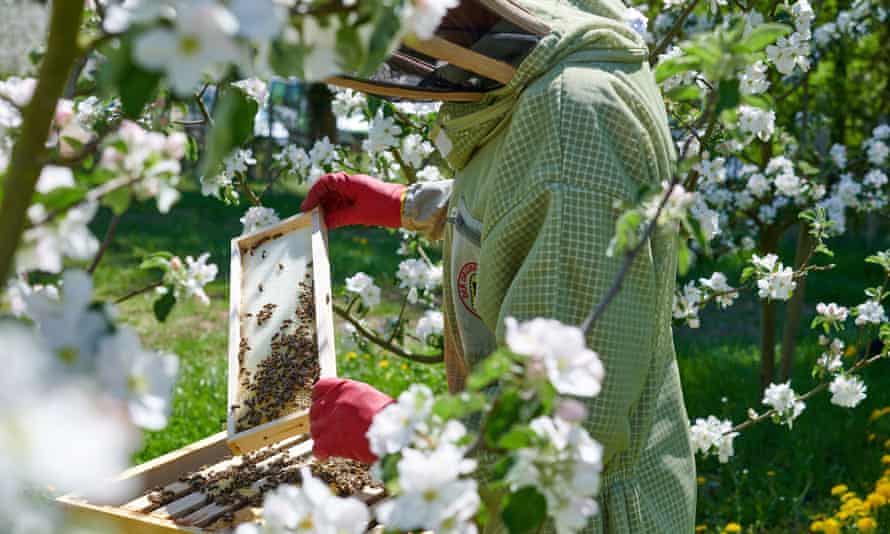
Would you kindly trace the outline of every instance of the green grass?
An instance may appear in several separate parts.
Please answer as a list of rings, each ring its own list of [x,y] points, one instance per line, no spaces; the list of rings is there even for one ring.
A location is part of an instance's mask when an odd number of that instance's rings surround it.
[[[153,204],[135,204],[121,219],[116,238],[96,274],[97,291],[104,297],[115,297],[154,281],[156,275],[138,270],[141,255],[164,249],[183,256],[209,251],[221,270],[217,280],[207,287],[213,303],[206,307],[193,302],[179,302],[166,323],[158,324],[151,311],[152,294],[141,295],[119,305],[121,318],[137,327],[147,345],[176,352],[182,358],[171,423],[164,431],[145,434],[145,446],[133,461],[142,462],[223,429],[226,399],[228,241],[240,232],[243,208],[231,207],[189,191],[167,217],[158,214]],[[752,532],[804,532],[813,514],[831,511],[837,501],[828,494],[832,485],[842,482],[862,492],[880,476],[881,442],[890,436],[890,420],[868,425],[870,410],[890,404],[890,374],[885,364],[868,371],[869,398],[855,411],[832,406],[824,394],[812,400],[792,430],[767,423],[748,430],[736,440],[736,459],[723,466],[716,459],[698,460],[699,473],[705,480],[699,488],[699,522],[714,527],[736,520]],[[716,415],[742,422],[748,407],[762,408],[758,391],[758,304],[748,297],[726,312],[707,311],[700,331],[676,328],[677,349],[689,417]],[[395,253],[399,238],[386,230],[351,227],[330,233],[333,282],[339,287],[346,276],[362,270],[375,277],[392,296],[395,270],[401,258]],[[851,306],[861,301],[863,287],[880,279],[879,269],[861,263],[866,254],[890,246],[887,236],[880,236],[869,243],[862,238],[846,238],[836,244],[838,270],[810,276],[804,322],[808,323],[819,300],[833,300]],[[350,351],[341,339],[338,357],[338,375],[365,381],[394,396],[414,382],[425,382],[438,391],[446,390],[442,365],[428,366],[408,362],[370,350]],[[808,372],[819,350],[812,340],[800,347],[793,383],[799,393],[813,384]],[[266,201],[284,217],[297,212],[301,195],[297,192],[278,193]],[[740,265],[725,260],[717,266],[735,281]],[[93,226],[100,237],[109,223],[109,213],[102,212]],[[376,316],[389,317],[398,313],[398,307],[390,303],[374,310]],[[784,243],[783,258],[789,262],[793,252],[792,243]],[[699,275],[709,272],[715,265],[698,265]]]

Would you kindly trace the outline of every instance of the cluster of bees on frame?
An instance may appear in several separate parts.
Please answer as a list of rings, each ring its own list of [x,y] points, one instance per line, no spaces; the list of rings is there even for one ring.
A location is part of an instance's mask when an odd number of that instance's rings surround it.
[[[246,354],[251,350],[250,341],[243,336],[240,341],[238,357],[239,365],[239,382],[241,387],[240,404],[233,404],[230,409],[236,417],[235,426],[238,433],[276,419],[293,411],[309,407],[311,386],[319,379],[320,371],[316,333],[314,290],[312,276],[312,265],[310,261],[304,280],[299,283],[295,315],[283,320],[271,339],[270,354],[261,360],[253,372],[245,366]],[[275,303],[266,303],[255,312],[243,315],[246,320],[255,320],[258,327],[262,326],[271,318],[277,307]],[[266,240],[260,241],[249,250],[249,255],[254,255],[256,251]],[[276,267],[277,272],[282,273],[285,267],[279,263]],[[264,293],[261,282],[258,288],[259,294]],[[262,259],[265,259],[266,251],[262,250]]]
[[[287,446],[272,446],[241,456],[227,458],[215,466],[206,465],[195,471],[183,474],[179,478],[180,485],[152,488],[146,495],[153,509],[165,507],[189,494],[199,493],[203,496],[200,506],[215,505],[216,513],[208,514],[194,524],[183,518],[175,521],[179,524],[198,527],[210,531],[225,530],[232,527],[243,511],[261,507],[265,494],[283,484],[301,484],[300,468],[308,465],[312,474],[327,483],[334,493],[341,496],[356,495],[365,487],[379,487],[370,478],[368,465],[342,458],[331,458],[321,462],[310,463],[307,456],[291,454]],[[171,487],[180,488],[172,492]]]

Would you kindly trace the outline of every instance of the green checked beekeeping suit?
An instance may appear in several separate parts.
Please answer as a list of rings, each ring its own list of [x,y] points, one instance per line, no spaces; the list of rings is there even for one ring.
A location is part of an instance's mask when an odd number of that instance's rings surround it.
[[[625,8],[618,0],[518,0],[520,4],[552,29],[522,62],[510,83],[476,103],[449,103],[442,106],[437,143],[458,172],[452,181],[417,184],[407,190],[402,224],[445,242],[446,364],[450,388],[459,391],[469,370],[504,339],[504,319],[554,318],[568,324],[578,324],[603,297],[617,275],[622,259],[605,255],[619,214],[618,201],[632,202],[641,184],[657,185],[670,178],[675,157],[662,100],[648,66],[645,43],[622,21]],[[588,401],[589,415],[584,427],[605,446],[605,462],[599,512],[586,531],[616,533],[692,533],[695,507],[695,468],[672,337],[671,310],[676,271],[675,232],[661,229],[653,235],[633,265],[621,291],[586,338],[589,346],[599,354],[607,371],[601,395]]]

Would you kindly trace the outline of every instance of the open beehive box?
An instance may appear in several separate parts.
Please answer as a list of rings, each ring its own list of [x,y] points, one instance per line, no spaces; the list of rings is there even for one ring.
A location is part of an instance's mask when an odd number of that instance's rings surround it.
[[[365,466],[346,460],[314,461],[309,433],[308,411],[311,399],[311,387],[320,376],[336,376],[329,264],[323,219],[318,209],[232,240],[230,290],[227,430],[129,470],[115,480],[117,500],[98,502],[71,495],[57,499],[72,514],[85,519],[107,521],[117,525],[120,533],[145,534],[172,532],[209,532],[227,530],[242,522],[257,520],[265,493],[284,483],[299,484],[301,467],[308,466],[340,495],[354,495],[370,503],[382,497],[382,490],[372,484]]]

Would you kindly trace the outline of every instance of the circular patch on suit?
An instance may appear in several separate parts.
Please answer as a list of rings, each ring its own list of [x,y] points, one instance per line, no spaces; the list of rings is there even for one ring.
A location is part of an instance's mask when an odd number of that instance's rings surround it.
[[[458,298],[466,309],[472,314],[478,318],[479,317],[475,310],[474,304],[477,292],[477,278],[478,264],[475,262],[468,262],[462,266],[459,272],[457,282],[457,290]]]

